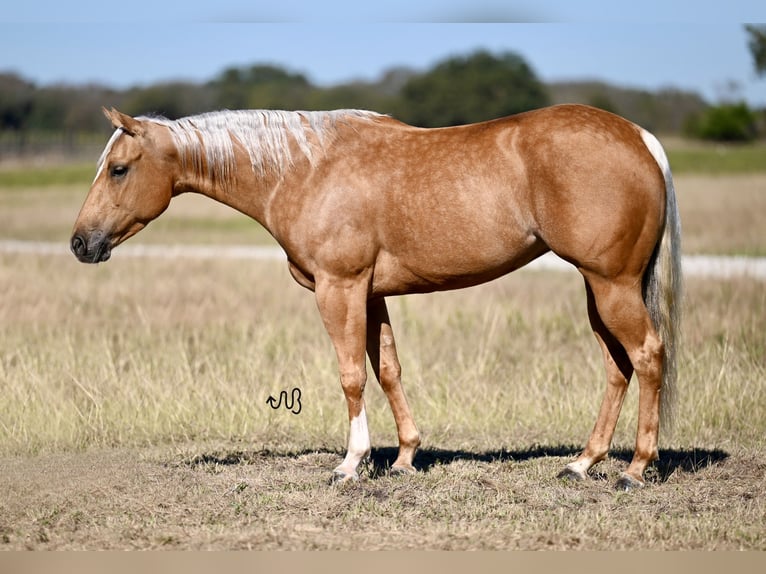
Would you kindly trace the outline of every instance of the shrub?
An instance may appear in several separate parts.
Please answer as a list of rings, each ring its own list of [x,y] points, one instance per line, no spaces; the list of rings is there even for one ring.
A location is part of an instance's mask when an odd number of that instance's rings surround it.
[[[743,102],[735,104],[723,104],[709,108],[687,127],[690,135],[706,140],[724,142],[748,142],[754,140],[757,136],[757,121],[756,114]]]

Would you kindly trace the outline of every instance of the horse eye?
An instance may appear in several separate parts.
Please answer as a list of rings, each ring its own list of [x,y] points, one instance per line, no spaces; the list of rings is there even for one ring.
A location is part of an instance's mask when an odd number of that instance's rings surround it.
[[[128,170],[127,166],[121,165],[116,165],[111,168],[110,173],[111,177],[119,178],[125,176]]]

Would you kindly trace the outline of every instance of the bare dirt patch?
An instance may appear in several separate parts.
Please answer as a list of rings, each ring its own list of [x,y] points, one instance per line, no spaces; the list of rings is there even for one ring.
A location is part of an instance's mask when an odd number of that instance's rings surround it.
[[[329,470],[342,456],[332,451],[297,452],[242,449],[238,444],[167,449],[117,449],[4,460],[0,481],[0,549],[605,549],[766,549],[766,508],[761,490],[766,467],[762,451],[671,451],[653,471],[647,488],[630,494],[613,492],[609,484],[624,463],[626,451],[605,462],[590,482],[564,483],[552,477],[572,452],[569,447],[538,447],[513,451],[482,452],[425,450],[419,458],[422,470],[413,477],[390,477],[384,470],[393,458],[393,449],[378,449],[360,482],[342,486],[328,486]]]

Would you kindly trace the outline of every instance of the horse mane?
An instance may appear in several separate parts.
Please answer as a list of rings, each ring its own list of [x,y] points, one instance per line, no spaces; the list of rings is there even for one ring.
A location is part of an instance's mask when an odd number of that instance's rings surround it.
[[[161,117],[142,117],[138,119],[147,120],[168,127],[185,166],[190,167],[198,174],[226,184],[230,182],[236,167],[234,153],[234,139],[240,142],[248,152],[253,170],[261,175],[271,172],[281,174],[292,165],[291,140],[296,143],[305,157],[313,163],[315,159],[315,148],[309,140],[309,134],[313,133],[321,150],[329,142],[339,122],[350,118],[371,119],[381,116],[374,112],[358,110],[309,111],[251,110],[230,111],[225,110],[172,120]]]

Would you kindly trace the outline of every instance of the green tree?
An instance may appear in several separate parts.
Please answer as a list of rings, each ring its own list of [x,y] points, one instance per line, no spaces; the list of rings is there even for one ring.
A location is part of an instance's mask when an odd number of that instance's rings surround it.
[[[339,109],[343,108],[350,109],[367,109],[384,113],[391,111],[395,97],[386,96],[373,85],[364,83],[350,83],[327,88],[318,88],[312,91],[307,101],[306,109],[321,110]]]
[[[26,127],[33,105],[35,86],[17,75],[10,73],[0,74],[0,130],[19,131]]]
[[[744,26],[748,36],[748,46],[753,57],[755,69],[758,75],[766,75],[766,25],[760,24],[759,25],[752,24]]]
[[[591,106],[599,108],[608,111],[612,113],[619,114],[620,110],[613,100],[609,96],[609,95],[603,92],[596,92],[589,97],[586,103]]]
[[[215,94],[215,107],[230,109],[258,108],[263,109],[295,109],[305,107],[306,100],[313,87],[304,75],[287,71],[279,67],[270,65],[254,65],[249,67],[239,68],[234,67],[224,70],[211,84]]]
[[[708,108],[698,119],[689,123],[688,129],[691,135],[707,140],[723,142],[746,142],[754,140],[757,135],[756,116],[744,102],[735,104],[724,104]]]
[[[521,56],[510,52],[494,55],[486,51],[479,51],[466,56],[452,57],[438,64],[430,71],[410,79],[404,86],[401,92],[400,108],[396,114],[399,118],[414,124],[428,127],[464,124],[513,114],[548,105],[549,100],[547,92],[531,68]]]
[[[171,119],[176,119],[205,111],[209,111],[214,100],[211,90],[193,83],[179,82],[169,82],[165,83],[158,83],[145,87],[131,89],[126,95],[123,106],[125,112],[132,115],[151,114],[159,114]]]

